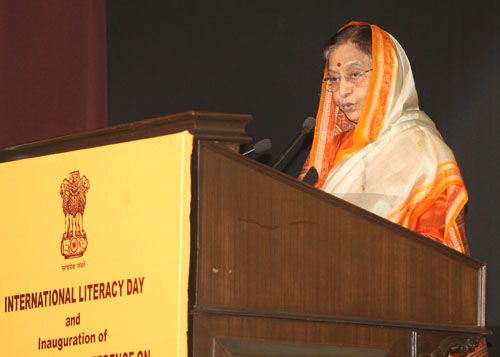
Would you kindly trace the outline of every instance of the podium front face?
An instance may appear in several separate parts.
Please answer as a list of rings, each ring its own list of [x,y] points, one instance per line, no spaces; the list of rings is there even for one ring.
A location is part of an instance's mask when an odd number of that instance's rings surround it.
[[[197,197],[196,292],[193,296],[194,346],[195,355],[205,355],[210,351],[217,351],[216,356],[267,355],[250,352],[256,350],[276,350],[272,356],[313,355],[369,355],[410,356],[414,353],[440,355],[461,344],[471,347],[478,342],[480,335],[487,332],[484,328],[484,298],[485,268],[484,264],[262,165],[222,149],[210,143],[201,143],[198,150],[196,185],[192,195]],[[322,349],[326,344],[330,349]]]
[[[484,327],[485,265],[236,153],[240,144],[251,140],[244,132],[249,115],[196,112],[188,112],[0,150],[0,220],[3,315],[0,325],[2,351],[7,355],[38,356],[58,354],[65,356],[279,356],[446,356],[449,351],[462,352],[471,350],[482,335],[489,333]]]

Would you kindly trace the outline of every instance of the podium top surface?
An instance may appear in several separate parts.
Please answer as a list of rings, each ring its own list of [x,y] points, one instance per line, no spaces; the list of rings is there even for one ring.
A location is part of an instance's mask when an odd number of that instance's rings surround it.
[[[147,138],[171,134],[188,130],[197,139],[239,144],[251,142],[251,137],[245,133],[245,127],[253,116],[246,114],[222,113],[198,111],[188,111],[179,113],[112,126],[49,139],[16,145],[0,149],[0,162],[4,162],[94,147]]]

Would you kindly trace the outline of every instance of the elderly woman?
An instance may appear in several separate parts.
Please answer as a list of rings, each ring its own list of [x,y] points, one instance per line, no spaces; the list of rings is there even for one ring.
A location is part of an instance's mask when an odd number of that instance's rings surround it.
[[[419,109],[417,94],[409,61],[402,47],[392,36],[376,26],[357,22],[353,22],[341,28],[329,41],[324,49],[325,67],[321,96],[312,148],[301,174],[300,179],[314,166],[319,176],[316,187],[463,253],[469,254],[463,226],[463,209],[468,199],[467,193],[453,153],[446,144],[430,118]],[[487,355],[484,339],[472,355],[483,356]]]
[[[469,253],[463,227],[463,210],[468,198],[460,172],[452,152],[445,143],[430,118],[419,109],[417,95],[409,62],[403,49],[393,37],[376,26],[353,22],[341,29],[327,44],[324,51],[326,62],[320,104],[317,116],[313,145],[301,177],[314,165],[319,175],[316,187],[457,250],[464,253]]]

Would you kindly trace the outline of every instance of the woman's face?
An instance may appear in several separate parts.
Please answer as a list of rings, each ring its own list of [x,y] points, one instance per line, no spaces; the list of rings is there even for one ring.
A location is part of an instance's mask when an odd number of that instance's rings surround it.
[[[357,123],[366,100],[372,74],[372,60],[370,56],[359,50],[353,43],[349,42],[348,43],[337,46],[330,53],[328,61],[328,67],[330,87],[333,92],[334,101],[346,115],[350,121]]]

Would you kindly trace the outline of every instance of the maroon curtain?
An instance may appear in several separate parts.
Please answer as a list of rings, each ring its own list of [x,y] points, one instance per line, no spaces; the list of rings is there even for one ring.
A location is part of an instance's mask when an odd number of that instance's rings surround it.
[[[107,126],[107,74],[106,51],[106,2],[102,0],[0,0],[0,147],[74,133],[100,127]]]

